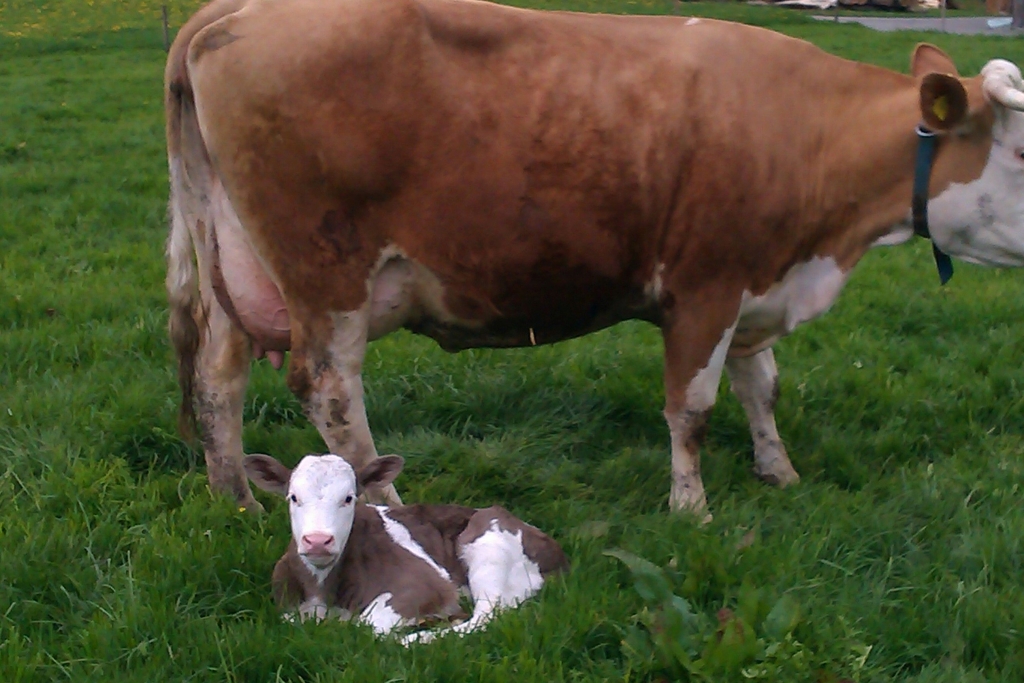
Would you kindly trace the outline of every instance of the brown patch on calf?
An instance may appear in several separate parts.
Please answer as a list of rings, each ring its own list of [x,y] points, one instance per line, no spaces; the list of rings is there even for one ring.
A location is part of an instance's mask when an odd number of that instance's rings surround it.
[[[457,585],[465,585],[468,580],[465,567],[459,558],[458,547],[461,541],[461,535],[477,511],[472,508],[456,505],[430,505],[417,504],[389,509],[388,516],[408,529],[411,536],[437,563],[447,571]]]
[[[389,606],[403,618],[416,619],[435,617],[447,618],[460,613],[456,586],[442,577],[424,561],[392,541],[376,510],[357,503],[354,524],[343,554],[322,585],[318,585],[315,578],[299,558],[294,539],[275,568],[272,580],[275,598],[282,609],[292,610],[311,598],[319,598],[329,607],[337,607],[358,615],[378,596],[389,591],[393,595]]]

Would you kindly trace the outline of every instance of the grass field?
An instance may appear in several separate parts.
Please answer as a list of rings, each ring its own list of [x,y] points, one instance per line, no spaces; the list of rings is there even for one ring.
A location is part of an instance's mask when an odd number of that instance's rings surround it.
[[[443,353],[430,341],[401,333],[371,345],[365,368],[369,415],[381,452],[403,453],[408,467],[398,484],[406,501],[500,503],[559,538],[574,562],[573,571],[480,635],[407,651],[351,624],[282,624],[270,601],[269,576],[288,535],[285,505],[264,496],[270,514],[256,520],[207,493],[201,456],[174,434],[175,390],[162,285],[166,190],[161,98],[163,55],[156,0],[13,1],[0,4],[0,677],[1,681],[643,681],[692,675],[694,680],[981,682],[1024,680],[1024,367],[1024,274],[959,266],[953,283],[940,290],[926,243],[872,253],[862,262],[833,312],[776,345],[783,378],[778,422],[803,483],[785,492],[765,487],[751,476],[746,419],[724,385],[702,462],[715,522],[702,528],[667,513],[669,466],[658,333],[649,326],[628,323],[584,339],[530,350]],[[601,11],[684,12],[732,18],[777,28],[843,55],[904,70],[917,35],[877,34],[858,27],[817,25],[798,14],[737,5],[689,4],[675,8],[659,0],[521,0],[524,4]],[[262,363],[255,372],[246,410],[246,447],[292,461],[322,447],[278,373]],[[692,654],[674,657],[650,647],[645,624],[664,611],[665,589],[684,599],[694,612],[684,619]],[[1024,41],[933,36],[968,74],[996,55],[1024,64]],[[603,552],[622,547],[666,569],[638,568],[638,593],[627,567]],[[715,617],[724,606],[746,620],[761,642],[752,644],[724,612],[721,634]],[[170,2],[172,24],[179,25],[195,2]],[[765,610],[784,595],[781,607],[761,623]]]

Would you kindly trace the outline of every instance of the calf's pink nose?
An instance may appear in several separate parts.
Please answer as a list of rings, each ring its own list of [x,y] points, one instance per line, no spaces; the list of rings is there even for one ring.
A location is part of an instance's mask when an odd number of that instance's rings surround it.
[[[306,548],[306,552],[313,554],[328,553],[328,547],[334,540],[333,535],[325,533],[316,532],[308,534],[302,536],[302,541]]]

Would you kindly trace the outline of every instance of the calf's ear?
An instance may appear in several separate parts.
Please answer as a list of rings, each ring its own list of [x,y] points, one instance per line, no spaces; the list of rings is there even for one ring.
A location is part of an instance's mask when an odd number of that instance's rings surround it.
[[[404,459],[396,455],[381,456],[368,464],[359,471],[357,480],[360,491],[366,488],[382,488],[392,483],[404,467]]]
[[[283,496],[287,494],[291,470],[271,456],[260,454],[253,454],[245,457],[243,463],[245,471],[249,479],[260,489]]]

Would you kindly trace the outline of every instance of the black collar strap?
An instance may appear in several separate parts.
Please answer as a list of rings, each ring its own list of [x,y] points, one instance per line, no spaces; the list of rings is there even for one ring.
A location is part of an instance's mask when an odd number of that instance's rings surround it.
[[[912,208],[913,229],[916,234],[927,239],[931,239],[928,223],[927,210],[929,184],[937,138],[935,133],[927,129],[923,124],[919,124],[916,130],[919,142],[918,146],[913,189]],[[937,245],[932,241],[933,252],[941,284],[946,284],[953,275],[953,266],[950,257],[939,249]]]

